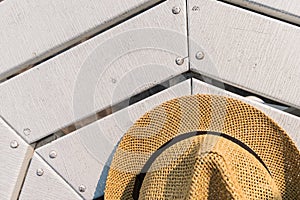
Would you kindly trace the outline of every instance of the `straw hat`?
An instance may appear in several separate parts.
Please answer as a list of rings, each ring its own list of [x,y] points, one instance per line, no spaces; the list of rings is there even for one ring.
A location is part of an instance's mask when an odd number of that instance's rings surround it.
[[[300,153],[285,131],[262,112],[251,106],[235,99],[210,95],[193,95],[179,98],[166,102],[147,113],[142,117],[129,129],[120,142],[115,152],[107,178],[105,193],[105,199],[223,199],[300,199]]]

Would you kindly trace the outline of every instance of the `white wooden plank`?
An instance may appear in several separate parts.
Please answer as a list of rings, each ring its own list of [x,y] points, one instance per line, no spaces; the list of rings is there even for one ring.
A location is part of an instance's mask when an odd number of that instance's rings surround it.
[[[73,133],[40,148],[36,150],[57,172],[75,188],[77,188],[83,184],[87,189],[82,195],[87,199],[91,199],[99,196],[103,194],[107,172],[110,161],[109,157],[110,157],[116,145],[122,136],[133,124],[133,123],[145,113],[158,105],[166,101],[177,97],[191,94],[191,80],[187,80],[183,82],[141,101],[87,126]],[[57,152],[57,157],[52,160],[49,156],[49,152],[54,150]]]
[[[248,8],[274,17],[282,19],[286,21],[294,23],[299,25],[300,23],[300,5],[298,0],[291,0],[287,1],[277,0],[224,0],[224,1]]]
[[[56,172],[54,172],[52,168],[47,164],[43,160],[39,155],[35,153],[31,162],[20,196],[19,200],[58,200],[63,199],[78,200],[84,199],[78,195]],[[36,174],[38,169],[40,173],[40,176]]]
[[[0,112],[29,143],[31,143],[52,133],[63,127],[116,103],[172,77],[188,70],[187,62],[180,66],[175,63],[176,56],[187,57],[185,0],[170,0],[100,35],[68,51],[0,85]],[[176,5],[182,10],[178,15],[173,14],[171,9]]]
[[[221,2],[210,0],[203,1],[191,0],[189,4],[189,26],[191,61],[191,69],[194,71],[239,87],[244,89],[295,107],[300,109],[300,100],[299,96],[300,90],[300,59],[299,55],[300,47],[300,28],[232,6],[226,4]],[[195,56],[197,51],[203,51],[205,55],[203,60],[197,60]],[[194,4],[198,6],[201,10],[193,9]]]
[[[32,147],[27,144],[17,133],[15,133],[13,129],[6,124],[4,120],[0,116],[0,178],[0,199],[13,199],[11,200],[17,199],[30,159],[32,157],[33,151]]]
[[[16,0],[9,0],[1,3],[0,10],[0,52],[1,56],[0,63],[0,79],[9,75],[25,67],[41,60],[75,43],[116,23],[133,14],[160,1],[158,0],[115,0],[113,4],[108,0],[79,0],[75,1],[69,0],[54,1],[46,0],[41,1],[37,0],[20,1]]]
[[[290,114],[284,112],[263,104],[235,94],[228,91],[223,90],[198,80],[194,79],[192,84],[193,86],[192,92],[193,90],[193,94],[212,94],[225,96],[234,98],[242,101],[249,104],[262,111],[276,122],[286,131],[293,140],[299,149],[300,149],[300,136],[299,132],[300,128],[300,118]]]

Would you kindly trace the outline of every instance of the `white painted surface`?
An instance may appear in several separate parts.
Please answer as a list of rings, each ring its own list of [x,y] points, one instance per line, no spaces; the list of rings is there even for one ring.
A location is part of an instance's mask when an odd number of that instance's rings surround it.
[[[17,133],[15,133],[13,129],[6,124],[0,116],[0,199],[10,199],[14,200],[17,199],[25,174],[30,159],[33,153],[33,149],[25,142],[23,140]],[[17,148],[11,148],[9,144],[13,141],[16,141],[18,145]]]
[[[223,0],[225,1],[248,8],[277,18],[282,19],[286,21],[294,23],[299,25],[300,23],[300,5],[298,0],[291,0],[287,1],[279,0]]]
[[[30,143],[46,136],[76,121],[108,107],[131,96],[172,77],[188,70],[187,62],[180,66],[174,64],[177,56],[186,57],[187,53],[185,0],[170,0],[102,34],[67,51],[0,85],[0,112],[11,125]],[[172,13],[173,6],[179,6],[182,10],[177,16]],[[114,7],[118,7],[113,2]]]
[[[54,172],[52,168],[47,164],[43,160],[39,155],[35,153],[31,162],[22,190],[19,200],[79,200],[83,198],[78,195],[56,172]],[[44,173],[41,177],[37,175],[37,169],[42,169]]]
[[[77,1],[65,0],[56,1],[46,0],[41,1],[37,0],[20,1],[16,0],[9,0],[1,2],[0,11],[0,52],[1,56],[0,63],[0,79],[1,79],[27,66],[37,62],[44,58],[52,55],[64,48],[68,47],[84,38],[100,31],[116,23],[133,14],[160,1],[158,0],[114,0],[114,4],[107,0],[75,0]]]
[[[300,90],[300,58],[299,54],[300,48],[300,28],[232,6],[217,1],[209,0],[203,1],[189,0],[189,26],[191,61],[191,70],[225,82],[266,97],[300,108],[300,100],[299,96]],[[195,55],[198,50],[203,50],[205,56],[203,60],[196,60]],[[194,6],[198,6],[200,10],[193,9]]]
[[[198,79],[193,79],[193,84],[192,82],[193,88],[193,94],[212,94],[225,96],[234,98],[242,101],[249,104],[262,111],[276,122],[277,122],[279,126],[283,128],[289,135],[297,145],[298,149],[300,149],[300,118],[295,116],[276,109],[263,104],[235,94],[224,90],[213,86],[201,81],[197,80]]]
[[[179,84],[143,100],[126,108],[87,126],[73,133],[40,148],[37,151],[57,172],[75,188],[82,184],[86,186],[87,190],[82,195],[87,199],[100,196],[103,192],[109,163],[109,157],[120,139],[134,123],[138,119],[148,111],[166,101],[177,97],[191,94],[191,80],[187,80]],[[49,159],[49,151],[56,150],[58,156],[54,159]]]

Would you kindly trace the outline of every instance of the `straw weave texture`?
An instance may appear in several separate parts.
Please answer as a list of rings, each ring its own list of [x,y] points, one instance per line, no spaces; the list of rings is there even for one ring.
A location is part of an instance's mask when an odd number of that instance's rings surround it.
[[[128,131],[121,140],[115,153],[107,179],[105,193],[105,199],[131,199],[136,175],[139,174],[144,165],[153,153],[157,151],[160,147],[173,138],[184,133],[196,131],[211,131],[224,133],[239,140],[249,147],[263,160],[271,174],[265,168],[254,156],[234,143],[218,136],[211,135],[194,137],[178,143],[168,149],[155,160],[145,178],[140,193],[140,199],[282,199],[300,199],[300,153],[285,131],[280,128],[273,120],[260,111],[249,105],[235,99],[211,95],[194,95],[179,98],[166,102],[142,116]]]

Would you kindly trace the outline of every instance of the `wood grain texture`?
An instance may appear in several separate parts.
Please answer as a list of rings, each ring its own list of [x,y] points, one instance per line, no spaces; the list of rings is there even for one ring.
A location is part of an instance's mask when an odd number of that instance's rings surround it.
[[[216,1],[209,0],[203,1],[191,0],[189,3],[189,26],[191,61],[191,70],[236,86],[269,98],[295,107],[300,109],[300,100],[299,96],[300,90],[300,59],[299,55],[300,39],[300,28],[232,6]],[[196,52],[200,50],[204,52],[205,56],[203,60],[197,60],[195,57]],[[199,6],[200,10],[193,9],[194,6]]]
[[[13,200],[17,199],[19,194],[22,183],[25,177],[24,178],[30,159],[33,154],[33,149],[25,142],[23,140],[10,126],[6,124],[4,120],[0,116],[0,199],[9,199]],[[13,140],[18,144],[17,148],[11,148],[10,144]]]
[[[31,162],[22,190],[19,200],[58,200],[62,199],[71,200],[82,200],[83,198],[78,195],[56,172],[54,172],[52,168],[47,164],[43,160],[39,155],[35,153]],[[42,169],[44,173],[41,177],[37,175],[37,169]]]
[[[230,3],[231,3],[254,10],[255,11],[263,13],[272,16],[276,18],[282,19],[286,21],[294,23],[299,25],[300,23],[300,5],[298,0],[291,0],[287,1],[277,0],[223,0]]]
[[[276,122],[286,131],[293,140],[299,149],[300,149],[300,118],[290,114],[284,112],[263,104],[238,95],[213,86],[201,81],[194,79],[192,84],[193,86],[193,94],[212,94],[225,96],[234,98],[242,101],[249,104],[262,111]]]
[[[177,97],[191,94],[191,80],[187,80],[185,81],[143,100],[100,120],[80,129],[73,133],[40,148],[36,150],[55,170],[75,188],[82,184],[86,186],[87,190],[82,194],[87,200],[102,195],[105,186],[105,182],[113,151],[120,139],[134,123],[138,119],[145,113],[160,104],[166,101]],[[50,159],[48,155],[51,150],[56,150],[58,156],[54,159]]]
[[[26,140],[31,143],[83,118],[119,102],[188,70],[187,62],[180,66],[176,65],[175,60],[177,56],[186,57],[187,53],[185,0],[170,0],[130,20],[71,49],[0,85],[0,112]],[[181,12],[175,16],[171,11],[174,5],[181,7]]]
[[[160,1],[158,0],[115,0],[113,4],[108,0],[83,0],[73,1],[67,0],[57,1],[43,0],[45,1],[33,0],[26,1],[11,0],[1,3],[0,10],[0,52],[1,56],[0,63],[0,79],[4,78],[21,69],[31,65],[71,45],[120,21],[131,15],[140,11]]]

